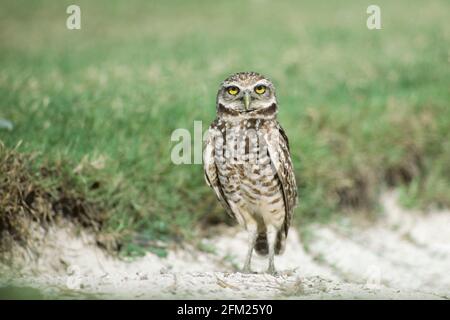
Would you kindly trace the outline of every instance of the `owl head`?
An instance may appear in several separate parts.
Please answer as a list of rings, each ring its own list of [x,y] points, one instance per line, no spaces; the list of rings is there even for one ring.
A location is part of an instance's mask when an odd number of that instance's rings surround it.
[[[269,111],[269,109],[276,109],[276,99],[274,86],[270,80],[260,74],[253,72],[240,72],[230,76],[223,81],[219,89],[217,96],[217,106],[218,112],[232,114],[232,115],[251,114],[255,114]]]

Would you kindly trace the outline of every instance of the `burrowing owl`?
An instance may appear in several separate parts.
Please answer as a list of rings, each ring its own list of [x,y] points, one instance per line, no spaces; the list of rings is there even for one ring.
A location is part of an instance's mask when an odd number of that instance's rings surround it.
[[[268,79],[257,73],[251,72],[242,72],[233,75],[224,80],[218,92],[216,102],[217,116],[209,128],[203,154],[205,178],[208,184],[215,192],[224,209],[249,232],[249,245],[243,271],[250,272],[253,248],[261,255],[269,255],[268,273],[275,273],[274,256],[283,252],[294,208],[297,203],[297,188],[291,160],[288,139],[276,118],[278,109],[274,85]]]

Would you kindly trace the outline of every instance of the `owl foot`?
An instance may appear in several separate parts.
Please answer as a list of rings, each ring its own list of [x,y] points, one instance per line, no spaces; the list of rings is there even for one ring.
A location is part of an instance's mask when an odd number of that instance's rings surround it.
[[[245,265],[242,270],[241,273],[249,274],[253,273],[251,270],[250,266],[249,265]]]
[[[279,275],[279,273],[277,272],[273,263],[270,263],[268,268],[266,272],[267,273],[274,276]]]
[[[266,273],[271,275],[274,276],[279,276],[280,274],[279,272],[275,270],[276,269],[270,270],[268,269],[266,272]]]

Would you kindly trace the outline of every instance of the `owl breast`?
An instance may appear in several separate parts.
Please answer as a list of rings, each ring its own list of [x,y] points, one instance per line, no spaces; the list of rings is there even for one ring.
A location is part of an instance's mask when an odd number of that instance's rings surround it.
[[[271,121],[265,121],[258,119],[248,119],[236,121],[218,121],[216,125],[222,136],[222,142],[215,150],[215,161],[217,165],[219,180],[228,201],[232,207],[237,206],[239,210],[256,218],[266,215],[276,218],[278,212],[280,216],[280,225],[282,221],[281,216],[284,216],[284,207],[282,189],[278,178],[268,153],[265,141],[271,130],[276,127],[276,123]]]

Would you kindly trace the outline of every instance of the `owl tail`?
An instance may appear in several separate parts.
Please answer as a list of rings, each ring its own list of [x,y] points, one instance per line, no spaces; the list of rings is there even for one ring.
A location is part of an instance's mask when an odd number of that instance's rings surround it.
[[[268,245],[267,236],[266,232],[262,232],[258,234],[254,248],[257,254],[264,256],[268,255]],[[277,232],[277,237],[275,245],[275,254],[279,255],[283,253],[285,248],[285,243],[286,237],[285,233],[281,230]]]
[[[258,234],[255,244],[254,248],[257,254],[264,256],[266,256],[268,253],[268,247],[267,236],[266,232],[262,232]]]

